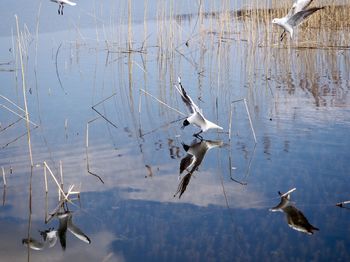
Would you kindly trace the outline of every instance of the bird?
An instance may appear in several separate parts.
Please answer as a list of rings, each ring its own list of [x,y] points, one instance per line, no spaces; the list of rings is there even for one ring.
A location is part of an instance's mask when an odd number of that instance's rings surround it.
[[[74,2],[72,2],[68,0],[50,0],[53,2],[58,3],[59,7],[58,8],[58,13],[59,15],[63,15],[63,12],[64,4],[67,4],[71,6],[75,6],[77,4]]]
[[[195,139],[195,141],[193,141],[191,145],[189,145],[182,143],[182,145],[187,154],[182,160],[181,158],[180,167],[180,174],[182,174],[184,170],[189,170],[190,173],[194,173],[195,169],[196,171],[202,162],[207,151],[213,148],[222,146],[224,141],[220,140],[215,141],[213,140],[200,140],[198,143]]]
[[[187,154],[182,160],[181,158],[180,167],[180,176],[186,169],[188,172],[181,180],[176,193],[174,194],[174,198],[178,193],[180,198],[187,188],[187,187],[193,174],[199,167],[202,162],[207,151],[213,148],[222,146],[224,141],[218,140],[219,141],[207,140],[200,140],[199,142],[196,140],[189,145],[182,143],[183,147]]]
[[[313,1],[314,0],[295,0],[292,6],[287,15],[288,16],[290,17],[295,14],[301,11],[306,9]],[[281,33],[280,40],[282,41],[286,35],[286,30],[283,30],[282,35]]]
[[[182,98],[183,101],[187,107],[190,113],[190,114],[183,122],[182,129],[183,129],[190,124],[192,124],[200,128],[201,130],[193,135],[194,136],[200,139],[202,139],[203,138],[199,135],[203,132],[205,132],[211,129],[223,129],[222,127],[206,119],[203,114],[201,109],[195,104],[191,98],[186,92],[182,85],[180,76],[178,79],[179,86],[175,85],[175,86],[177,90],[180,94]]]
[[[57,240],[57,231],[52,228],[47,229],[49,230],[39,231],[43,239],[43,241],[39,241],[33,238],[22,239],[22,244],[34,250],[42,250],[46,248],[47,247],[51,248],[52,247],[56,244]]]
[[[272,21],[273,24],[277,24],[284,29],[280,37],[281,42],[283,40],[285,36],[287,31],[290,33],[290,37],[292,40],[293,36],[293,28],[301,24],[307,18],[312,14],[317,11],[324,8],[325,7],[317,7],[306,9],[312,2],[314,0],[296,0],[293,4],[287,15],[281,18],[274,18]]]
[[[284,212],[286,215],[288,225],[295,230],[311,235],[315,232],[313,231],[317,231],[320,230],[309,223],[309,222],[302,212],[298,209],[295,206],[290,200],[290,194],[297,189],[293,188],[293,189],[283,194],[279,192],[278,192],[281,198],[281,199],[280,203],[276,206],[270,209],[270,211],[274,212],[279,211]]]

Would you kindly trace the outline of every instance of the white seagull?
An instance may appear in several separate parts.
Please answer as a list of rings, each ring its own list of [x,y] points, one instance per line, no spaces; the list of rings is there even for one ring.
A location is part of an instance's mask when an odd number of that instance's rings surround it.
[[[67,4],[71,6],[75,6],[77,4],[74,2],[72,2],[68,0],[51,0],[51,1],[59,4],[58,10],[58,14],[61,15],[63,15],[63,12],[64,4]]]
[[[223,128],[210,121],[205,118],[203,114],[201,109],[194,103],[192,99],[188,96],[181,83],[181,79],[179,76],[178,79],[179,86],[175,85],[176,88],[180,94],[184,103],[185,103],[188,108],[190,112],[190,116],[186,118],[183,122],[183,124],[182,128],[185,128],[187,125],[192,124],[199,127],[201,130],[193,135],[201,139],[203,138],[199,135],[203,132],[205,132],[210,129],[223,129]]]
[[[287,30],[290,34],[291,40],[293,37],[293,27],[295,27],[301,24],[307,18],[312,14],[317,11],[324,8],[325,7],[317,7],[306,9],[309,6],[313,0],[296,0],[293,4],[292,8],[290,10],[286,16],[281,18],[274,18],[271,23],[281,26],[284,30],[280,37],[281,42],[285,36]]]

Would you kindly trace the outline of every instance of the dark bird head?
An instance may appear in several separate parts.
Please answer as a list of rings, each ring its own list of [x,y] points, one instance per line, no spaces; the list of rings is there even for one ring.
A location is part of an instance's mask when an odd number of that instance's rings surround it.
[[[182,142],[183,149],[187,152],[189,150],[190,146],[183,143]]]
[[[183,126],[181,128],[183,129],[190,124],[188,120],[186,118],[183,122]]]

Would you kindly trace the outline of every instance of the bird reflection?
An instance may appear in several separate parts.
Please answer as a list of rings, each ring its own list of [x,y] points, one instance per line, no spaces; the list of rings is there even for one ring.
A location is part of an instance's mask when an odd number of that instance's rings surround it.
[[[281,199],[280,203],[276,206],[270,209],[270,211],[275,212],[280,211],[285,213],[286,215],[288,225],[295,230],[311,235],[316,231],[320,230],[309,223],[309,222],[302,212],[295,207],[294,203],[290,201],[290,194],[297,189],[293,188],[293,189],[283,194],[280,192],[278,192],[281,198]]]
[[[184,149],[187,153],[185,157],[181,159],[179,171],[180,175],[186,170],[188,172],[181,180],[176,193],[175,192],[174,198],[178,193],[180,198],[185,191],[188,185],[193,174],[199,167],[202,162],[207,151],[213,148],[222,146],[224,141],[218,140],[219,141],[205,140],[199,140],[195,139],[190,146],[189,145],[182,143]]]
[[[34,250],[41,250],[55,246],[58,239],[63,250],[67,249],[66,248],[66,236],[67,230],[75,236],[86,243],[90,244],[91,242],[90,238],[80,230],[77,226],[73,224],[72,220],[73,216],[73,212],[68,210],[68,209],[63,203],[57,211],[53,215],[52,213],[49,222],[53,218],[57,218],[59,223],[59,227],[56,231],[53,227],[43,231],[39,231],[42,238],[42,242],[32,238],[22,239],[22,244]]]

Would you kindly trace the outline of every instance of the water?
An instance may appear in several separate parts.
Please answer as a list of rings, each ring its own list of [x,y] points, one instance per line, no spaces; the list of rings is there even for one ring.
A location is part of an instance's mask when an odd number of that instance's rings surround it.
[[[278,28],[270,29],[266,40],[263,26],[256,31],[257,37],[237,33],[250,27],[241,21],[231,21],[232,28],[220,39],[218,19],[209,16],[198,22],[196,16],[180,16],[197,13],[197,7],[176,8],[177,19],[157,20],[157,15],[151,15],[143,24],[143,7],[135,7],[131,37],[128,33],[125,11],[121,11],[104,17],[122,17],[116,23],[91,21],[92,3],[65,8],[63,17],[57,16],[56,4],[43,2],[37,42],[35,34],[35,16],[19,15],[21,27],[25,21],[32,35],[28,35],[26,69],[27,100],[31,120],[41,126],[31,129],[32,152],[35,165],[30,189],[30,166],[25,122],[1,106],[1,129],[0,142],[1,152],[0,165],[6,172],[7,184],[4,188],[0,213],[0,258],[4,261],[168,261],[193,260],[198,261],[267,260],[272,261],[349,260],[349,211],[335,206],[337,202],[349,200],[349,98],[349,49],[300,48],[294,45],[305,36],[301,29],[292,49],[278,43]],[[155,98],[184,113],[186,109],[174,87],[180,74],[184,87],[210,120],[224,127],[224,132],[211,131],[203,135],[206,140],[220,141],[223,145],[207,151],[201,164],[194,172],[183,194],[174,196],[186,171],[179,177],[180,161],[187,155],[181,143],[192,144],[196,127],[181,128],[181,114],[159,103]],[[60,227],[56,216],[45,225],[45,214],[53,211],[58,205],[57,185],[48,175],[49,193],[45,196],[44,160],[59,180],[59,162],[63,167],[64,190],[74,183],[81,197],[68,204],[73,223],[92,241],[86,244],[67,229],[65,251],[59,239],[54,247],[36,251],[22,245],[22,239],[31,238],[42,241],[39,231]],[[285,192],[295,187],[291,199],[312,225],[320,229],[311,235],[293,230],[287,223],[286,214],[269,212],[281,200],[277,191]],[[0,94],[23,107],[20,71],[0,71],[2,86]],[[10,61],[10,65],[0,65],[1,69],[16,69],[10,27],[15,28],[15,20],[1,30],[1,61]],[[230,103],[246,97],[258,142],[255,146],[244,102]],[[20,111],[1,97],[0,104]],[[320,35],[333,34],[335,38],[342,33],[323,30]],[[150,0],[149,11],[154,14],[156,3]],[[232,113],[231,141],[227,134]],[[204,11],[220,11],[222,8],[205,7]],[[103,182],[87,172],[87,158],[90,172],[99,176]],[[74,10],[78,10],[81,24],[76,21]],[[130,36],[134,52],[127,49]],[[88,124],[88,149],[86,146]]]

